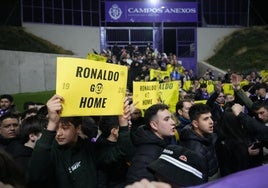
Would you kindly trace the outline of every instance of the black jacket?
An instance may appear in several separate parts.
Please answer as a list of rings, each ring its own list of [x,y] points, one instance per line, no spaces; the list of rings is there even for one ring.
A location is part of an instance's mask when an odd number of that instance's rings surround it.
[[[29,147],[25,146],[24,145],[21,140],[18,140],[11,143],[8,148],[8,152],[10,153],[17,164],[23,171],[24,172],[26,172],[26,170],[28,163],[33,151],[33,149]]]
[[[224,111],[224,107],[223,104],[219,104],[216,100],[219,94],[218,92],[214,92],[209,98],[206,103],[211,109],[211,112],[212,116],[215,126],[217,126],[217,122],[221,117]]]
[[[127,143],[130,141],[130,133],[122,128],[120,126],[119,136],[119,140],[116,142],[111,142],[101,135],[98,138],[96,142],[96,152],[98,157],[96,158],[97,164],[97,180],[98,178],[97,188],[120,188],[125,187],[126,183],[126,176],[127,170],[130,164],[130,160],[131,154],[129,155],[133,149],[131,143]]]
[[[248,151],[249,139],[244,128],[242,124],[240,124],[235,116],[232,112],[226,111],[219,122],[218,127],[219,128],[217,133],[218,139],[216,143],[216,148],[221,176],[225,176],[230,174],[236,172],[249,168],[249,159],[250,157]]]
[[[9,153],[11,153],[13,149],[12,144],[13,146],[14,142],[19,142],[21,141],[17,138],[6,139],[4,138],[0,135],[0,148],[4,150]]]
[[[213,176],[218,170],[218,163],[215,148],[215,144],[217,139],[215,134],[208,134],[204,137],[202,137],[196,133],[194,131],[189,125],[184,128],[181,132],[180,139],[180,145],[181,145],[194,151],[202,157],[206,161],[208,169],[206,175],[209,177]],[[203,178],[206,179],[206,178],[207,177]]]
[[[264,142],[268,142],[268,126],[267,126],[263,123],[255,119],[244,113],[240,113],[237,117],[240,123],[244,125],[247,130],[250,134],[256,136],[254,137],[258,139],[259,140]]]
[[[35,147],[30,160],[29,163],[28,179],[29,183],[33,183],[37,184],[38,182],[41,184],[48,181],[53,183],[54,187],[61,188],[95,188],[97,180],[96,176],[96,172],[94,156],[94,148],[91,143],[87,140],[79,139],[75,146],[71,147],[67,147],[58,145],[54,138],[57,132],[53,131],[44,130],[40,140],[38,140]]]
[[[142,178],[146,178],[150,181],[155,180],[153,175],[149,170],[148,172],[147,166],[152,162],[158,158],[163,150],[168,144],[170,142],[170,138],[164,139],[162,139],[156,136],[150,129],[150,128],[145,125],[143,125],[138,127],[136,131],[132,135],[132,141],[136,148],[136,152],[135,153],[127,174],[127,183],[129,184],[142,179]]]

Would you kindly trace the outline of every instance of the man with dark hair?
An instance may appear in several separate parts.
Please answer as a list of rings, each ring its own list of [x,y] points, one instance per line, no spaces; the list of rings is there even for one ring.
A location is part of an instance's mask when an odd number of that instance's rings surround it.
[[[6,150],[13,158],[17,166],[22,172],[22,177],[26,178],[26,171],[28,164],[29,160],[31,156],[37,140],[40,138],[43,127],[42,128],[41,123],[37,116],[35,115],[36,116],[31,116],[24,119],[19,127],[15,138],[11,139],[11,141]],[[37,187],[33,185],[28,184],[27,186],[28,188],[35,187]],[[37,186],[38,187],[43,188],[38,185]]]
[[[257,101],[253,103],[251,109],[256,116],[256,118],[262,122],[267,126],[268,126],[268,101]]]
[[[28,162],[32,154],[34,148],[37,141],[41,136],[41,131],[42,133],[43,128],[40,121],[41,121],[35,114],[34,116],[30,116],[23,120],[18,130],[18,134],[19,142],[14,142],[9,146],[12,147],[10,152],[14,159],[17,164],[22,168],[23,172],[26,172],[26,167],[27,169]]]
[[[254,102],[259,101],[264,102],[264,101],[268,102],[268,96],[267,89],[268,87],[266,83],[256,83],[253,88],[255,89],[255,90],[254,94],[250,95],[249,98]]]
[[[136,148],[132,163],[128,171],[127,176],[127,183],[129,184],[142,179],[142,178],[146,178],[149,180],[154,180],[153,174],[148,171],[147,166],[153,161],[157,159],[160,155],[162,151],[170,142],[172,137],[175,133],[175,122],[172,117],[173,117],[172,113],[168,110],[168,106],[164,104],[155,104],[148,108],[145,112],[144,117],[145,125],[140,125],[137,129],[132,135],[132,142]]]
[[[194,151],[200,155],[207,164],[207,170],[205,174],[205,180],[212,179],[216,178],[218,174],[218,163],[215,149],[215,145],[217,137],[213,132],[213,128],[214,124],[210,108],[207,105],[199,103],[201,104],[194,104],[189,110],[189,116],[191,120],[191,125],[187,125],[181,132],[180,139],[180,145],[188,148]]]
[[[215,86],[215,91],[213,92],[209,98],[206,103],[211,109],[212,116],[215,126],[217,126],[217,122],[221,117],[224,111],[225,100],[225,96],[221,86],[220,84],[217,84],[216,88]]]
[[[199,87],[196,92],[195,97],[194,99],[197,100],[208,100],[210,96],[210,95],[207,90],[207,84],[205,83],[201,83]]]
[[[62,104],[63,98],[55,94],[47,103],[49,121],[48,122],[47,128],[42,131],[42,135],[40,139],[36,144],[29,162],[28,181],[30,184],[41,185],[49,182],[56,187],[60,188],[67,187],[96,187],[96,174],[93,153],[93,148],[90,142],[79,137],[81,131],[82,117],[60,117],[60,113],[62,109]]]
[[[0,117],[7,113],[8,112],[13,112],[15,111],[14,106],[14,100],[12,96],[8,94],[4,94],[0,96]]]
[[[0,148],[7,150],[10,144],[17,138],[17,134],[19,127],[19,116],[16,114],[11,113],[9,112],[0,117]]]

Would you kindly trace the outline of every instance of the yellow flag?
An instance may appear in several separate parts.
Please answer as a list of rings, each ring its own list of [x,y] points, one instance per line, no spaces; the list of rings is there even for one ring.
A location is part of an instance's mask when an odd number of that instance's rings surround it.
[[[178,101],[179,90],[178,85],[179,87],[178,81],[173,81],[169,82],[161,83],[159,86],[159,95],[162,103],[163,103],[169,106],[169,111],[173,113],[176,111],[176,104]]]
[[[155,78],[157,79],[155,80],[159,80],[164,79],[165,75],[166,76],[170,77],[170,73],[166,71],[163,71],[152,69],[150,71],[150,80],[151,80]]]
[[[209,93],[213,93],[214,91],[214,81],[210,80],[208,80],[207,82],[206,80],[207,88],[207,92]]]
[[[107,62],[107,58],[103,56],[90,52],[89,54],[88,52],[87,59],[96,61],[101,62],[105,62],[106,63]]]
[[[240,82],[240,87],[242,88],[244,86],[249,84],[250,83],[246,80],[244,80]]]
[[[119,115],[123,113],[123,105],[125,96],[127,81],[127,67],[113,64],[101,64],[91,60],[76,58],[59,57],[57,60],[57,70],[56,93],[64,98],[62,116],[75,116],[98,115]]]
[[[268,70],[262,70],[260,71],[260,75],[262,78],[266,78],[268,75]]]
[[[169,74],[174,70],[174,66],[170,65],[172,64],[167,64],[166,69],[166,70]]]
[[[183,84],[183,88],[185,91],[189,91],[192,85],[192,81],[190,80],[186,80]]]
[[[199,103],[203,104],[206,104],[207,100],[195,100],[194,103],[197,104],[201,104]]]
[[[159,88],[159,82],[133,82],[133,103],[137,105],[135,106],[140,109],[146,109],[151,106],[151,105],[156,104],[159,102],[159,94],[158,96]]]
[[[231,83],[224,83],[223,88],[224,94],[230,94],[234,95],[234,90]]]

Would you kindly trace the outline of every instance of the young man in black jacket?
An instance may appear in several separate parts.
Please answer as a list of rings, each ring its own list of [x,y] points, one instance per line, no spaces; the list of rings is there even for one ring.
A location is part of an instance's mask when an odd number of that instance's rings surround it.
[[[218,162],[216,154],[215,145],[217,138],[214,132],[214,123],[212,119],[212,115],[209,106],[202,104],[194,104],[189,110],[189,115],[191,120],[191,124],[182,129],[180,137],[180,145],[181,145],[189,149],[194,151],[200,155],[203,159],[203,161],[206,161],[207,167],[207,173],[204,175],[208,178],[203,178],[207,181],[214,178],[218,177]]]
[[[172,137],[175,133],[175,123],[172,113],[168,110],[168,106],[164,104],[155,104],[150,107],[146,110],[144,115],[145,125],[142,125],[137,128],[132,135],[132,142],[136,148],[135,153],[127,174],[127,183],[130,184],[136,181],[140,181],[142,178],[146,178],[151,181],[155,178],[151,172],[147,168],[148,165],[159,157],[162,151],[170,142]]]
[[[36,144],[31,158],[29,164],[28,181],[37,184],[38,181],[42,184],[49,181],[54,187],[61,188],[86,188],[84,187],[93,188],[97,187],[96,164],[95,165],[96,156],[95,149],[92,142],[87,139],[83,139],[79,136],[81,132],[82,117],[60,117],[60,113],[62,109],[62,103],[64,99],[58,95],[54,95],[47,103],[49,121],[46,129],[42,133],[41,137]],[[124,106],[124,113],[119,120],[120,125],[128,127],[128,119],[130,114],[130,110],[127,103]]]

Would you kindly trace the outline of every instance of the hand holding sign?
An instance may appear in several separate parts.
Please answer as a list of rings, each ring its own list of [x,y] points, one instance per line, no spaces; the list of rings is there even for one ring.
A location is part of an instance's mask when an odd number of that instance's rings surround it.
[[[123,115],[120,115],[119,118],[119,125],[122,126],[128,126],[129,124],[130,119],[131,107],[130,107],[128,98],[126,97],[124,102],[123,111]]]
[[[47,128],[48,130],[55,131],[57,127],[58,123],[60,119],[60,115],[62,111],[62,103],[64,100],[61,96],[57,95],[54,95],[48,100],[46,105],[48,110],[48,114],[49,120]]]

